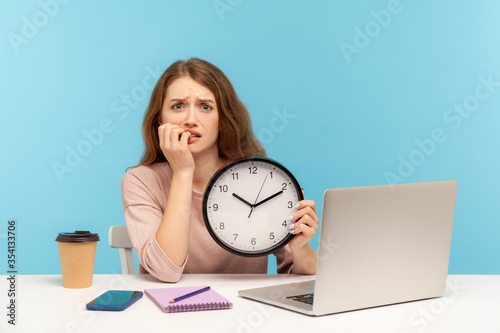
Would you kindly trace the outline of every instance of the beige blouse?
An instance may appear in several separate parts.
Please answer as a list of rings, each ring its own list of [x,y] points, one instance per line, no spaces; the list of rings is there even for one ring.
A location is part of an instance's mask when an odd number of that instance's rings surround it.
[[[156,241],[155,235],[162,219],[168,196],[172,177],[172,172],[167,162],[146,166],[142,166],[129,170],[122,179],[121,186],[125,220],[131,241],[140,261],[140,273],[148,273],[165,282],[177,282],[183,273],[202,273],[206,274],[223,273],[267,273],[268,256],[252,258],[235,255],[221,248],[212,238],[206,228],[203,218],[202,207],[203,193],[192,191],[192,207],[188,256],[182,268],[174,265]],[[291,251],[287,245],[275,253],[278,273],[293,273]]]

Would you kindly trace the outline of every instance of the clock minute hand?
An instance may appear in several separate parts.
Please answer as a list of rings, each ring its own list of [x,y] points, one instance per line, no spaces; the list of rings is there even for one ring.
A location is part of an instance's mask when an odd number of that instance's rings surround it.
[[[231,194],[236,198],[238,199],[249,206],[253,208],[254,205],[253,205],[241,197],[235,193]]]
[[[272,195],[267,198],[262,200],[254,205],[254,207],[256,207],[270,200],[283,193],[283,190],[280,190],[280,191]]]

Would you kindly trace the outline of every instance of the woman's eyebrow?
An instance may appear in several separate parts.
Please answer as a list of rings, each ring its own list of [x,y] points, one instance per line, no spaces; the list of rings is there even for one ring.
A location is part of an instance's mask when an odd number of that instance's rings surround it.
[[[198,99],[199,102],[204,103],[211,103],[215,104],[215,101],[211,99]]]
[[[168,102],[181,102],[187,100],[184,98],[172,98],[168,99]]]
[[[171,98],[167,100],[170,102],[182,102],[188,100],[188,97],[183,98],[179,98],[177,97],[175,98]],[[208,98],[197,98],[197,101],[204,103],[214,103],[216,102],[212,99]]]

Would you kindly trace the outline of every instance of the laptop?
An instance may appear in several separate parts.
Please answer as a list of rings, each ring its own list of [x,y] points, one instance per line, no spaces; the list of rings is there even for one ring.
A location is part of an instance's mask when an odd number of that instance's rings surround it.
[[[330,189],[324,192],[320,232],[317,268],[315,280],[238,291],[240,296],[310,315],[317,316],[443,296],[446,286],[457,186],[457,181],[444,181]]]

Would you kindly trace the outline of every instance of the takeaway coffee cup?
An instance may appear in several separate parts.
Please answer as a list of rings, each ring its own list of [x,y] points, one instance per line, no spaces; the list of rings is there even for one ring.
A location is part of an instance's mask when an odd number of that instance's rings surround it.
[[[96,243],[100,240],[98,234],[93,234],[88,231],[76,231],[72,233],[59,233],[56,239],[57,243],[58,241],[63,283],[63,287],[70,288],[83,288],[90,287],[92,283],[96,249]]]

